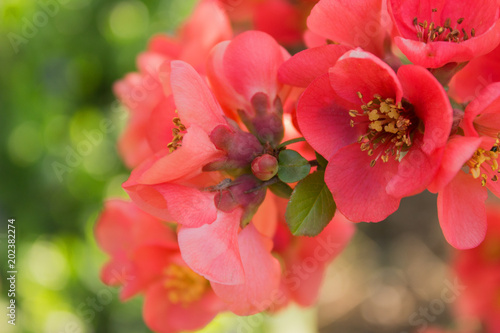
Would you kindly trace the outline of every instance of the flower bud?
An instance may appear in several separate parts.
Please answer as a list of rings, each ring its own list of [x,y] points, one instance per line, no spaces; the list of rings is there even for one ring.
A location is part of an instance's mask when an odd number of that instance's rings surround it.
[[[253,160],[251,166],[253,174],[259,179],[263,181],[267,181],[277,174],[278,170],[278,163],[277,159],[273,156],[268,154],[265,154],[258,157]]]

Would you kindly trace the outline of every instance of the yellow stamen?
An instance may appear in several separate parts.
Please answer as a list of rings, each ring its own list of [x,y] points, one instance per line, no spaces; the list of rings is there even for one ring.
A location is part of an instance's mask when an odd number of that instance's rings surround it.
[[[164,285],[167,290],[167,296],[170,302],[174,304],[180,303],[184,306],[186,306],[202,297],[209,285],[207,280],[203,277],[199,275],[186,266],[182,266],[175,264],[171,264],[165,269],[164,274],[166,278]]]

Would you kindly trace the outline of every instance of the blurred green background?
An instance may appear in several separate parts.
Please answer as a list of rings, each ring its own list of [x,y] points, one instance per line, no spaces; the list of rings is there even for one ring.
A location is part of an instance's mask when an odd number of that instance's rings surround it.
[[[99,279],[99,270],[106,258],[98,249],[93,238],[93,227],[105,197],[125,195],[120,186],[129,174],[119,159],[115,147],[116,140],[126,121],[126,113],[110,91],[114,82],[135,69],[135,57],[144,50],[150,36],[157,32],[173,32],[192,9],[195,0],[0,0],[0,178],[0,253],[1,285],[0,308],[5,309],[8,303],[6,278],[7,218],[16,218],[17,317],[16,326],[8,325],[3,313],[0,322],[0,332],[60,333],[73,332],[140,333],[149,331],[142,321],[140,297],[123,304],[119,302],[116,289],[104,286]],[[439,294],[447,277],[446,249],[436,218],[435,197],[428,195],[403,202],[403,209],[381,224],[362,224],[353,243],[330,270],[317,308],[304,310],[293,307],[272,318],[257,315],[250,319],[255,332],[316,332],[362,332],[394,332],[408,328],[408,318],[421,304],[426,305]],[[245,320],[223,313],[205,332],[252,332]],[[448,310],[432,323],[448,323]],[[110,130],[102,131],[102,120],[111,124]],[[93,141],[88,136],[96,131],[102,135]]]

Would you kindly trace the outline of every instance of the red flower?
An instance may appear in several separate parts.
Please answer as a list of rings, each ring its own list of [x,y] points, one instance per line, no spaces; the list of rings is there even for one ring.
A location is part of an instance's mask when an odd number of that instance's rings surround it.
[[[450,244],[459,249],[465,249],[477,246],[484,238],[486,230],[486,211],[484,203],[487,198],[487,188],[497,196],[500,196],[500,186],[497,180],[498,169],[500,121],[500,83],[494,83],[483,90],[480,95],[467,106],[461,126],[466,136],[454,136],[449,140],[444,153],[441,167],[429,189],[434,192],[438,192],[438,213],[441,227],[446,238]],[[460,171],[464,168],[465,172]]]
[[[373,55],[358,49],[348,52],[325,74],[314,81],[305,91],[299,102],[297,117],[301,131],[312,147],[329,160],[325,176],[325,180],[335,199],[338,209],[351,221],[380,221],[396,210],[402,197],[419,193],[429,184],[439,165],[441,155],[452,126],[452,110],[445,92],[437,80],[424,68],[411,65],[401,67],[396,75],[389,66]]]
[[[398,30],[400,36],[395,37],[395,43],[412,63],[429,68],[438,68],[450,63],[462,63],[492,51],[500,42],[500,31],[499,8],[497,0],[476,1],[472,0],[460,1],[447,1],[391,0],[389,1],[394,23]]]
[[[96,238],[100,247],[112,257],[103,269],[101,277],[104,283],[111,285],[121,285],[122,289],[120,296],[122,300],[126,300],[140,292],[145,294],[144,315],[145,322],[152,330],[162,333],[180,332],[186,330],[193,330],[201,328],[210,322],[218,312],[225,310],[224,303],[215,295],[206,279],[192,271],[181,258],[174,231],[169,227],[159,220],[143,212],[130,202],[119,200],[109,200],[96,225]]]

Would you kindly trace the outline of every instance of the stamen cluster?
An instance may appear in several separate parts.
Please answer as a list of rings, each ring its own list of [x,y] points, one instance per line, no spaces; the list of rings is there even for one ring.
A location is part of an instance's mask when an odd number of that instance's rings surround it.
[[[362,151],[368,151],[368,155],[372,156],[376,150],[379,150],[378,155],[371,161],[370,165],[374,166],[379,157],[383,162],[387,162],[392,155],[398,161],[401,156],[401,152],[408,150],[412,143],[411,137],[411,133],[416,127],[417,120],[409,103],[405,105],[401,102],[395,103],[394,99],[390,98],[383,99],[381,96],[376,94],[372,100],[361,106],[362,114],[355,110],[348,111],[352,118],[363,117],[364,119],[360,121],[351,120],[350,124],[353,128],[354,125],[368,122],[368,127],[367,132],[359,137],[358,140]],[[363,102],[363,97],[359,91],[358,96]]]

